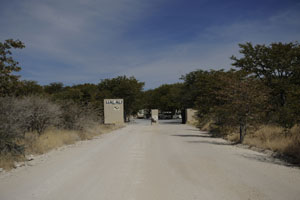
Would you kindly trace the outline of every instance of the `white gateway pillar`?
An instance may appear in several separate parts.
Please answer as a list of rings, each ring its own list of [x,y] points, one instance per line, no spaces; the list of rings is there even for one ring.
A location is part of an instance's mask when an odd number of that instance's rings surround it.
[[[123,99],[104,99],[104,123],[107,124],[123,124],[124,122],[124,103]]]

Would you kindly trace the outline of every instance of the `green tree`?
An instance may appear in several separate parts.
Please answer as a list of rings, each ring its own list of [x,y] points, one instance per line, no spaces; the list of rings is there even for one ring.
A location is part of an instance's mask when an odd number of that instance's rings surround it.
[[[246,136],[248,125],[261,120],[267,108],[268,104],[268,100],[269,94],[268,89],[261,81],[256,79],[252,77],[248,77],[241,71],[229,74],[225,76],[220,77],[220,81],[223,85],[221,89],[216,91],[216,97],[219,101],[219,105],[216,105],[214,109],[214,114],[219,120],[218,124],[232,127],[239,126],[240,136],[240,141],[242,144],[245,134]]]
[[[96,97],[99,91],[97,85],[93,84],[86,83],[84,84],[76,85],[72,87],[72,88],[80,90],[82,95],[80,100],[82,104],[86,104],[93,103],[93,105],[96,101]]]
[[[52,82],[54,83],[50,83],[49,85],[44,86],[44,91],[48,94],[52,95],[53,94],[58,93],[62,91],[63,91],[64,87],[63,83],[59,82]]]
[[[80,89],[75,88],[71,87],[66,87],[59,92],[55,93],[52,95],[54,100],[69,100],[77,103],[78,105],[79,103],[80,105],[83,94],[80,90]]]
[[[184,80],[182,93],[182,104],[184,108],[193,108],[198,111],[199,125],[206,122],[207,120],[209,121],[213,112],[213,108],[221,103],[217,97],[216,92],[222,89],[224,85],[221,79],[223,76],[227,76],[236,72],[233,70],[226,72],[223,70],[212,70],[210,71],[198,70],[189,73],[181,77],[182,80]]]
[[[297,118],[291,113],[292,110],[289,106],[296,103],[300,107],[299,101],[291,102],[292,98],[289,99],[291,90],[292,87],[294,91],[295,86],[300,85],[300,44],[296,42],[294,43],[273,43],[268,46],[264,45],[257,45],[253,46],[251,43],[241,44],[239,45],[241,49],[240,52],[244,57],[238,59],[237,57],[233,56],[230,58],[234,61],[232,65],[237,67],[260,79],[272,90],[270,102],[273,107],[273,111],[269,115],[272,120],[286,126],[292,126]]]
[[[152,90],[145,91],[144,94],[145,108],[150,109],[158,109],[162,111],[172,111],[173,113],[177,110],[180,110],[182,107],[181,103],[182,83],[177,83],[173,84],[164,84]]]
[[[12,73],[22,70],[20,69],[22,68],[18,66],[19,63],[12,58],[12,54],[11,50],[12,48],[17,49],[21,49],[25,47],[25,46],[22,42],[18,40],[9,39],[2,43],[0,41],[0,96],[5,96],[14,94],[14,92],[19,78],[20,77]]]
[[[18,87],[16,93],[17,96],[25,96],[38,95],[42,95],[44,92],[43,87],[39,85],[36,81],[30,81],[24,80],[19,82]]]
[[[118,76],[118,77],[110,79],[105,79],[101,81],[98,85],[98,92],[97,99],[102,103],[103,103],[103,99],[110,98],[120,98],[124,99],[124,108],[125,114],[127,118],[131,115],[137,113],[138,110],[141,109],[141,105],[139,103],[139,99],[142,98],[142,91],[144,84],[143,82],[140,82],[134,77]]]

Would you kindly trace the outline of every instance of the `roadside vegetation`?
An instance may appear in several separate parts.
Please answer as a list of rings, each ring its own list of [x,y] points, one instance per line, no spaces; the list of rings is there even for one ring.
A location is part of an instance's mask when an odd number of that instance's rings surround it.
[[[115,78],[101,80],[98,84],[87,83],[70,86],[65,86],[61,83],[54,82],[47,85],[39,85],[36,81],[22,80],[15,74],[22,69],[12,56],[12,49],[21,49],[26,46],[19,40],[7,40],[0,45],[0,168],[11,168],[14,162],[23,159],[29,154],[40,154],[65,144],[71,144],[79,140],[89,139],[112,128],[103,125],[103,98],[123,98],[125,105],[125,117],[127,121],[141,109],[160,109],[161,111],[182,112],[187,108],[197,109],[198,128],[208,131],[215,137],[223,137],[236,143],[242,143],[274,151],[281,155],[289,156],[295,162],[300,163],[300,46],[297,42],[291,43],[273,43],[269,45],[254,45],[250,43],[240,44],[240,56],[231,56],[233,69],[227,70],[196,70],[183,75],[179,83],[162,85],[157,88],[143,91],[144,84],[133,77],[120,76]]]
[[[189,73],[182,77],[184,81],[184,96],[188,98],[186,101],[188,107],[192,107],[198,110],[198,125],[200,129],[207,130],[214,136],[221,136],[238,143],[242,143],[261,148],[273,150],[280,155],[289,156],[291,161],[300,163],[300,130],[299,126],[300,114],[300,45],[297,43],[273,43],[269,45],[253,45],[250,43],[240,44],[240,58],[233,56],[231,58],[236,69],[226,71],[222,70],[216,71],[204,71],[200,70]]]
[[[181,77],[182,83],[163,85],[155,89],[144,92],[144,97],[145,107],[171,111],[192,108],[197,110],[198,126],[201,130],[209,131],[215,137],[224,137],[236,143],[242,143],[261,148],[275,151],[278,155],[289,156],[291,161],[300,163],[300,70],[300,46],[298,42],[292,43],[273,43],[269,45],[254,45],[250,43],[240,44],[240,55],[231,57],[234,69],[226,70],[197,70],[186,74]]]
[[[126,105],[126,115],[128,116],[138,111],[135,101],[141,94],[144,83],[138,81],[133,77],[120,76],[113,79],[102,80],[97,84],[82,84],[70,86],[65,86],[61,83],[54,82],[43,86],[34,81],[26,80],[20,80],[20,76],[15,75],[21,68],[18,62],[13,59],[11,50],[24,48],[25,46],[21,41],[9,39],[0,44],[0,168],[9,169],[15,166],[15,161],[23,161],[27,159],[26,156],[33,154],[41,154],[58,147],[68,144],[72,144],[80,140],[84,140],[91,139],[97,135],[108,132],[119,127],[117,126],[103,124],[103,100],[106,98],[124,98],[128,103]]]

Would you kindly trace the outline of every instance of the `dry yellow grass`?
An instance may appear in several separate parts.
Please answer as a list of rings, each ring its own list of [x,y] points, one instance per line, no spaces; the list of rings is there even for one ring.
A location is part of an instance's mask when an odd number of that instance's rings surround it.
[[[10,157],[12,156],[6,155],[0,155],[0,168],[2,168],[6,170],[10,169],[14,167],[14,158]]]
[[[37,137],[37,134],[33,133],[26,134],[28,135],[25,137],[30,139],[25,142],[27,153],[41,154],[47,152],[52,149],[54,149],[60,147],[64,145],[72,144],[80,140],[89,140],[93,138],[98,135],[105,133],[110,132],[116,129],[121,128],[121,126],[109,125],[94,125],[82,131],[61,130],[55,129],[50,129],[45,131],[42,135]]]
[[[300,164],[300,127],[299,125],[295,125],[295,126],[291,128],[289,134],[290,132],[290,143],[285,147],[284,152],[286,154],[290,156],[293,156]]]
[[[254,146],[261,148],[268,149],[275,151],[282,150],[283,146],[287,143],[288,138],[285,137],[284,130],[282,127],[271,125],[264,125],[254,132],[254,133],[246,135],[244,142],[244,143],[249,145]]]
[[[240,138],[238,137],[240,137],[238,133],[234,132],[231,133],[226,136],[227,141],[228,140],[234,142],[238,142]]]
[[[93,138],[98,135],[110,132],[117,129],[121,128],[125,125],[95,125],[89,127],[82,131],[60,130],[52,128],[45,131],[41,136],[36,133],[32,132],[25,134],[25,139],[19,143],[25,146],[25,154],[42,154],[47,152],[51,150],[65,145],[72,144],[80,140],[88,140]],[[25,159],[24,156],[0,155],[0,168],[8,170],[14,168],[14,161],[21,161]]]
[[[33,140],[27,140],[25,144],[26,146],[26,151],[27,153],[40,154],[47,152],[52,149],[63,146],[63,145],[72,144],[80,140],[78,133],[74,131],[64,130],[51,129],[49,130],[48,130],[43,134],[35,138],[32,134],[37,135],[34,133],[30,133],[28,134],[30,138],[34,138]]]
[[[24,161],[24,156],[15,156],[8,154],[5,155],[1,154],[0,155],[0,168],[3,168],[5,170],[9,170],[15,167],[15,162],[22,161]]]
[[[263,149],[267,149],[287,155],[295,158],[295,161],[300,161],[300,126],[296,125],[289,130],[284,130],[284,128],[278,126],[270,125],[263,125],[265,126],[261,126],[258,130],[251,134],[246,135],[244,142],[246,144],[252,146],[258,147]]]
[[[211,125],[215,122],[213,120],[209,120],[203,124],[200,125],[200,129],[203,131],[210,131],[211,129]]]

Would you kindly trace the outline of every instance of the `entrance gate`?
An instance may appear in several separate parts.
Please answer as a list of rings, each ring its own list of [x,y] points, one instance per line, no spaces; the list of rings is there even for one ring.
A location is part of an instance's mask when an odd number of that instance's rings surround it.
[[[124,122],[124,103],[123,99],[104,99],[104,123],[107,124],[123,124]]]

